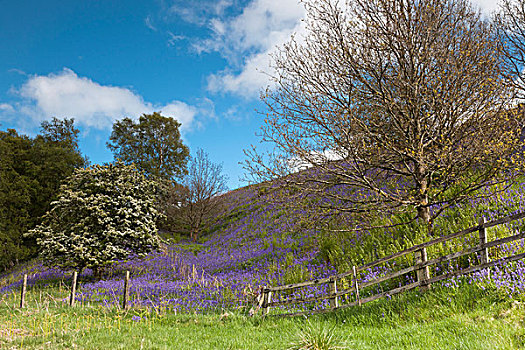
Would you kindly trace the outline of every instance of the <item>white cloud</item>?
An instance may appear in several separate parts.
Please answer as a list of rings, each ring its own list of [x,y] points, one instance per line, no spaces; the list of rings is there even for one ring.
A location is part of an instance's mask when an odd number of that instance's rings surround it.
[[[286,164],[288,168],[291,172],[295,172],[305,170],[314,166],[314,164],[322,164],[331,161],[344,159],[345,156],[344,151],[337,151],[332,149],[328,149],[320,152],[318,151],[309,152],[308,160],[297,157],[292,157],[287,160]]]
[[[198,108],[179,101],[173,101],[165,105],[154,104],[150,102],[146,102],[141,96],[127,88],[103,85],[97,83],[86,77],[80,77],[70,69],[64,69],[61,73],[42,76],[31,76],[17,92],[22,97],[22,101],[17,106],[17,110],[23,115],[29,116],[35,121],[39,122],[50,117],[73,117],[81,125],[101,129],[109,129],[115,120],[125,117],[131,117],[136,118],[144,113],[150,113],[161,110],[163,115],[172,117],[182,123],[182,128],[187,129],[191,127],[196,116],[199,112]]]
[[[14,108],[10,104],[4,103],[0,103],[0,112],[14,113]]]
[[[277,47],[288,41],[293,33],[299,33],[304,31],[301,20],[305,15],[304,7],[296,0],[253,0],[236,16],[225,18],[212,18],[208,23],[213,33],[212,38],[194,43],[194,48],[199,52],[218,52],[229,61],[229,67],[208,77],[208,89],[213,92],[229,92],[249,98],[259,97],[259,92],[270,82],[268,76],[271,72],[270,63],[270,55]]]
[[[500,2],[500,0],[472,0],[472,4],[477,7],[479,7],[484,14],[489,15],[493,13],[493,12],[497,10]]]
[[[149,15],[145,18],[144,22],[147,27],[151,30],[155,32],[159,30],[153,25],[153,20],[151,16]]]
[[[174,46],[176,42],[186,39],[184,36],[180,35],[176,35],[171,32],[172,31],[167,31],[168,39],[168,45],[170,46]]]
[[[237,94],[247,98],[254,97],[258,97],[259,92],[269,83],[268,74],[271,70],[270,65],[269,51],[264,51],[264,52],[250,56],[244,64],[240,73],[233,73],[227,70],[208,76],[208,89],[213,92],[228,92]]]
[[[207,23],[213,34],[209,39],[193,42],[193,48],[198,52],[218,52],[228,60],[229,64],[227,68],[208,77],[208,89],[213,92],[225,92],[232,93],[249,98],[259,98],[259,92],[270,83],[268,74],[272,74],[270,54],[278,47],[288,41],[293,33],[300,34],[304,33],[303,19],[306,14],[303,5],[296,0],[252,0],[244,8],[240,14],[232,17],[216,17],[209,19]],[[479,6],[484,14],[488,15],[498,8],[498,0],[473,0],[474,6]]]
[[[194,118],[198,111],[196,107],[192,106],[180,101],[174,101],[160,108],[161,112],[162,110],[162,115],[172,117],[178,120],[183,126],[190,125],[194,122]]]
[[[205,25],[210,16],[222,16],[226,10],[234,4],[232,0],[175,0],[166,11],[169,15],[173,15],[189,23],[200,25]]]
[[[240,15],[226,21],[213,21],[214,27],[220,24],[228,30],[215,32],[222,37],[221,38],[225,44],[241,50],[267,50],[272,48],[284,39],[288,39],[291,33],[298,28],[301,19],[305,14],[304,8],[295,0],[285,0],[281,1],[267,0],[254,0],[245,8]]]

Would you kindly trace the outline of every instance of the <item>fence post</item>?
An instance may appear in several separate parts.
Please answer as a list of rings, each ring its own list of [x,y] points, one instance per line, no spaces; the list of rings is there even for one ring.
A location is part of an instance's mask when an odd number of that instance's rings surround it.
[[[480,250],[481,258],[481,264],[485,264],[489,262],[488,252],[488,248],[484,247],[486,245],[487,241],[486,233],[486,229],[484,225],[486,221],[485,217],[481,217],[479,220],[479,226],[480,224],[479,233],[480,244],[481,252]]]
[[[263,302],[263,316],[265,316],[269,313],[269,309],[270,309],[269,305],[271,302],[272,295],[272,291],[266,288],[265,288],[263,292],[264,293]]]
[[[124,283],[123,300],[123,305],[122,307],[125,311],[129,306],[128,300],[129,294],[129,288],[130,272],[126,270],[126,274]]]
[[[419,268],[417,271],[417,279],[419,283],[420,292],[421,291],[425,291],[429,290],[431,286],[429,285],[427,281],[430,277],[429,270],[429,266],[424,266],[426,267]],[[424,248],[420,250],[415,252],[416,265],[422,264],[428,260],[427,257],[427,253],[426,248]]]
[[[24,273],[22,286],[21,293],[20,308],[24,308],[25,302],[25,298],[27,283],[27,274],[25,274]]]
[[[70,306],[74,306],[75,302],[75,298],[77,281],[77,271],[74,271],[73,274],[72,283],[72,287],[71,291],[69,304]]]
[[[359,306],[361,306],[361,302],[360,298],[358,282],[357,277],[357,271],[356,266],[353,266],[353,277],[354,285],[356,293],[356,299],[358,303]]]
[[[331,308],[335,308],[339,307],[339,304],[337,294],[336,296],[337,290],[337,280],[334,278],[329,282],[330,294],[333,297],[331,298],[330,299],[330,306]]]

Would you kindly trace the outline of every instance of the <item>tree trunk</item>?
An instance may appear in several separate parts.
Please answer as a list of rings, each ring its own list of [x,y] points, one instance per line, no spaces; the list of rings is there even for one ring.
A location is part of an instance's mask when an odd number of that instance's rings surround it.
[[[427,201],[426,200],[422,200],[420,203],[420,207],[419,205],[417,209],[418,213],[418,217],[421,222],[428,225],[430,224],[430,211],[428,207],[425,205],[427,205]]]
[[[427,226],[427,232],[429,236],[432,236],[432,229],[430,217],[430,211],[428,205],[428,183],[426,171],[425,167],[421,166],[417,166],[416,176],[418,184],[418,197],[417,199],[419,203],[417,207],[418,218],[421,224]]]
[[[101,278],[102,273],[102,269],[99,267],[92,267],[93,275],[95,281],[99,281]]]
[[[197,239],[197,230],[196,228],[192,228],[190,232],[190,237],[195,243]]]

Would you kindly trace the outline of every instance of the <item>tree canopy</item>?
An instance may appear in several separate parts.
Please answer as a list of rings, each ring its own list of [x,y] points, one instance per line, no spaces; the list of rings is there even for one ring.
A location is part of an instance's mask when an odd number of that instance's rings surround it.
[[[189,154],[189,148],[182,143],[179,128],[181,124],[172,118],[162,116],[159,112],[151,114],[143,114],[136,123],[128,117],[114,123],[110,140],[107,144],[108,148],[112,151],[116,159],[120,159],[126,164],[133,163],[148,176],[152,176],[156,178],[171,180],[175,178],[181,178],[187,171],[187,161]]]
[[[507,112],[514,93],[505,70],[506,58],[494,27],[464,0],[354,0],[350,1],[310,0],[305,2],[308,17],[305,38],[295,38],[280,48],[273,58],[275,87],[269,89],[262,97],[267,106],[267,114],[262,131],[263,140],[275,146],[272,163],[254,150],[248,152],[247,168],[255,175],[279,176],[297,171],[299,166],[313,169],[286,179],[296,184],[313,183],[302,188],[316,192],[328,199],[321,204],[341,211],[357,214],[395,210],[413,211],[415,217],[428,224],[446,208],[478,195],[480,188],[507,180],[517,165],[515,156],[522,145],[520,115]]]
[[[58,200],[52,203],[52,207],[45,215],[41,224],[26,235],[36,239],[40,252],[45,264],[76,268],[81,270],[87,267],[94,269],[96,275],[100,268],[118,259],[125,259],[132,253],[142,255],[158,247],[159,243],[156,226],[158,215],[154,201],[156,186],[155,182],[149,180],[134,167],[118,162],[114,164],[77,169],[65,182],[61,188]]]
[[[75,128],[73,119],[67,119],[61,120],[53,118],[51,122],[42,123],[41,133],[34,138],[19,134],[14,130],[0,131],[0,268],[6,268],[33,255],[36,251],[35,242],[29,239],[23,239],[23,233],[35,227],[49,208],[51,202],[55,200],[61,183],[65,178],[72,174],[75,168],[82,167],[87,164],[87,160],[81,155],[77,145],[78,129]],[[55,130],[51,133],[51,124]]]

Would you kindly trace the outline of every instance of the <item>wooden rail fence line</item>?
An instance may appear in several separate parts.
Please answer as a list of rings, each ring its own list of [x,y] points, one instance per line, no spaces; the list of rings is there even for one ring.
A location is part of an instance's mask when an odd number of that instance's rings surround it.
[[[122,298],[122,309],[126,310],[131,307],[130,296],[130,272],[126,270],[125,274],[123,291]],[[73,271],[72,278],[71,289],[68,303],[70,307],[75,306],[77,286],[78,271]],[[24,308],[26,304],[25,300],[27,289],[27,285],[28,275],[24,273],[21,287],[20,300],[19,308]]]
[[[258,297],[257,303],[250,313],[254,314],[261,308],[263,316],[269,315],[271,307],[312,302],[324,300],[329,300],[329,308],[287,313],[273,314],[269,316],[299,316],[330,312],[335,310],[354,306],[358,306],[371,301],[401,293],[419,287],[421,291],[428,290],[432,284],[444,280],[454,277],[468,274],[503,263],[515,261],[525,258],[525,253],[518,254],[491,261],[489,259],[489,248],[525,238],[525,232],[487,242],[487,229],[499,225],[525,218],[525,212],[521,212],[488,222],[484,218],[480,219],[478,225],[422,243],[361,266],[353,266],[352,270],[324,278],[316,279],[298,283],[272,287],[263,287]],[[427,254],[427,248],[436,244],[445,242],[475,232],[479,232],[479,243],[473,247],[462,251],[452,253],[429,260]],[[358,282],[358,273],[400,257],[414,252],[414,265],[406,267],[366,282]],[[470,266],[466,268],[430,277],[430,266],[453,260],[474,253],[479,253],[479,264]],[[417,281],[363,298],[360,297],[360,290],[404,275],[411,272],[415,272]],[[328,284],[328,293],[322,295],[310,297],[292,297],[282,300],[272,300],[277,294],[301,288]],[[338,281],[343,281],[346,277],[351,279],[350,288],[339,290]],[[354,293],[354,301],[341,304],[341,297],[347,295]]]

